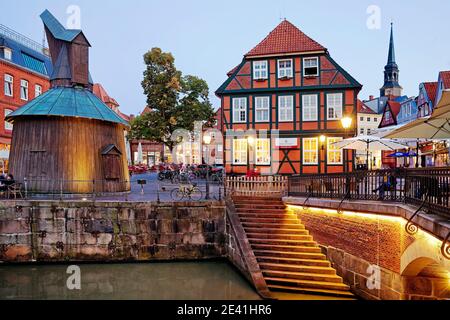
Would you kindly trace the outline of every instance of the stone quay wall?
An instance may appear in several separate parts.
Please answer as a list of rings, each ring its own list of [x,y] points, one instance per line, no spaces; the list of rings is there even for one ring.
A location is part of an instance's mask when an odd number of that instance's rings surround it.
[[[55,262],[78,261],[138,261],[161,260],[188,260],[226,257],[225,242],[225,203],[220,201],[202,202],[155,203],[145,202],[115,202],[21,201],[1,201],[0,206],[0,262]]]

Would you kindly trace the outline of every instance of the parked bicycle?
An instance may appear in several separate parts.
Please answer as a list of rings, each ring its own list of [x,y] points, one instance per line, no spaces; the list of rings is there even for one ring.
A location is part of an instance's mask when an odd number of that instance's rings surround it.
[[[198,201],[202,199],[203,195],[202,191],[198,188],[196,184],[182,185],[182,183],[179,187],[171,191],[171,195],[172,199],[176,201],[180,201],[184,199],[190,199],[188,200]]]

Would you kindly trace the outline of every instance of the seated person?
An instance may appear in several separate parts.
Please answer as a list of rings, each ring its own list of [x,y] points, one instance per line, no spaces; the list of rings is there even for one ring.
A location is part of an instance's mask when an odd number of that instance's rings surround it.
[[[396,187],[397,182],[395,176],[394,177],[391,173],[389,176],[385,177],[384,178],[385,181],[382,182],[378,188],[373,190],[374,194],[375,193],[379,192],[379,196],[380,198],[384,198],[385,192],[391,190]]]

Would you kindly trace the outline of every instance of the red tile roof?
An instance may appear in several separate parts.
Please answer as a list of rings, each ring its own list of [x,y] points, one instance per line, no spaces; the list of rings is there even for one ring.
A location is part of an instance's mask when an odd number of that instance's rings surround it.
[[[442,78],[443,83],[444,85],[444,89],[450,89],[450,71],[443,71],[439,73],[439,77]]]
[[[401,104],[400,103],[395,101],[390,100],[386,102],[388,103],[386,104],[390,104],[389,105],[394,117],[396,118],[399,113],[401,108]]]
[[[357,113],[372,114],[376,114],[376,112],[369,107],[365,105],[362,101],[358,99],[357,102]]]
[[[97,83],[98,84],[94,84],[93,89],[93,93],[99,98],[106,104],[110,103],[116,106],[120,106],[119,105],[116,100],[109,96],[105,89],[103,88],[101,84]]]
[[[262,41],[250,51],[246,55],[246,57],[251,57],[276,54],[281,54],[302,52],[319,51],[327,50],[321,45],[314,40],[310,38],[288,21],[284,20]]]
[[[439,82],[425,82],[424,85],[424,87],[427,93],[429,99],[434,103],[434,102],[436,98],[438,83]]]

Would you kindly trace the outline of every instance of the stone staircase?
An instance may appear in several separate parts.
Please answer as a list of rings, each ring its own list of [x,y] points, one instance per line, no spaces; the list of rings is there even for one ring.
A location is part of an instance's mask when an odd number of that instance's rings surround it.
[[[284,204],[280,198],[264,198],[236,196],[233,200],[236,210],[268,287],[270,291],[278,291],[307,294],[317,294],[350,298],[354,297],[349,288],[337,274],[317,244],[296,215],[289,213]]]

